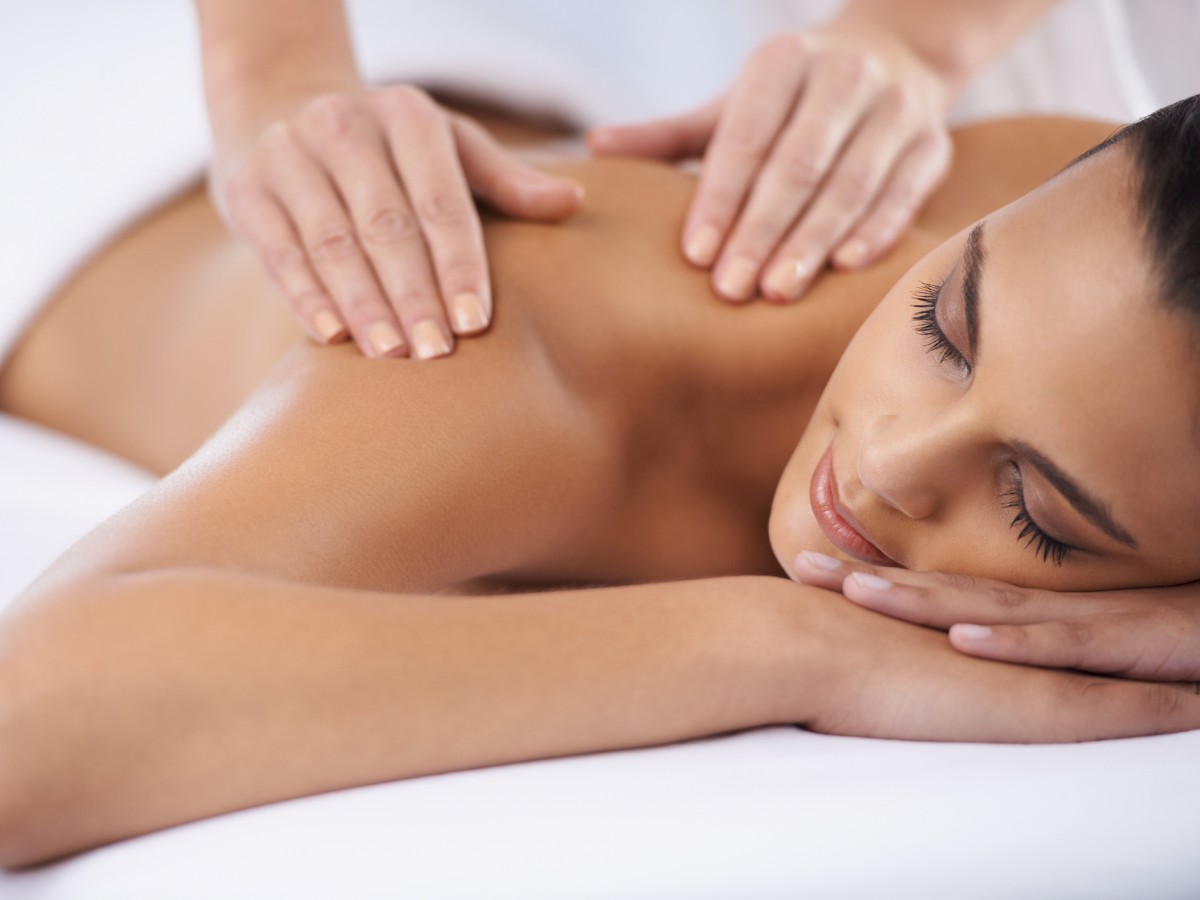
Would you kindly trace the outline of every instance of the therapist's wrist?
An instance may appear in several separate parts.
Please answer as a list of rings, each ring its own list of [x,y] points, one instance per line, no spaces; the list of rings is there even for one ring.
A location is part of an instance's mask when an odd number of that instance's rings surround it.
[[[1055,0],[1006,0],[1000,4],[993,0],[847,0],[829,25],[874,30],[894,40],[938,78],[947,91],[948,106],[953,104],[982,69],[1003,52],[1054,5]]]
[[[850,46],[856,46],[871,54],[886,71],[892,81],[919,87],[923,94],[934,97],[942,112],[948,112],[976,72],[976,67],[967,64],[955,54],[942,54],[935,44],[915,38],[902,29],[892,28],[889,23],[851,12],[844,12],[819,30]]]
[[[221,148],[240,144],[258,135],[268,124],[287,118],[312,100],[323,95],[350,92],[365,89],[355,67],[338,64],[304,67],[288,63],[257,70],[251,67],[225,71],[206,78],[206,98],[214,141],[220,153]]]

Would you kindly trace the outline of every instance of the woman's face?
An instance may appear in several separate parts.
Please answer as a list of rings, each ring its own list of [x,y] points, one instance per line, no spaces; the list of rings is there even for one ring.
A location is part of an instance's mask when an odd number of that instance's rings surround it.
[[[1190,322],[1159,304],[1141,230],[1134,218],[1133,168],[1120,146],[1095,155],[938,248],[901,279],[863,326],[840,361],[777,489],[771,520],[771,545],[787,571],[803,548],[917,569],[968,573],[1030,586],[1087,589],[1186,582],[1200,578],[1200,395]]]

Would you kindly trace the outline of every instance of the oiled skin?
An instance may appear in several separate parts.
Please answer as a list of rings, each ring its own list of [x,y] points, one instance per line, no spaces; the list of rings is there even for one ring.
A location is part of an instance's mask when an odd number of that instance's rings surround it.
[[[487,338],[464,341],[453,358],[430,364],[364,361],[348,346],[325,351],[305,343],[248,252],[227,238],[199,189],[148,219],[90,265],[28,335],[0,379],[0,407],[110,449],[159,473],[178,466],[243,400],[286,351],[286,359],[240,418],[269,421],[288,449],[260,442],[223,441],[225,463],[256,472],[237,492],[237,522],[227,507],[207,526],[190,508],[181,543],[219,547],[234,533],[235,554],[248,568],[343,585],[387,589],[431,589],[483,575],[518,575],[539,580],[628,581],[776,570],[766,543],[766,517],[775,482],[843,348],[872,305],[913,261],[966,224],[1039,183],[1110,129],[1099,123],[1031,120],[969,128],[958,136],[957,164],[945,185],[895,252],[864,274],[827,276],[801,305],[732,307],[711,296],[704,276],[681,261],[676,238],[693,180],[671,168],[632,162],[576,162],[563,166],[589,189],[585,211],[561,226],[490,220],[486,228],[498,313]],[[504,523],[505,539],[450,566],[447,546],[404,545],[447,559],[415,578],[395,550],[414,518],[461,500],[454,530],[465,541],[479,522]],[[389,475],[397,459],[383,449],[414,428],[441,442],[421,480],[429,495],[414,503],[411,485]],[[305,470],[307,486],[288,481],[288,496],[298,509],[318,503],[324,527],[313,531],[304,514],[266,523],[260,510],[281,500],[277,473],[294,466]],[[112,552],[123,567],[177,558],[162,542],[135,540]],[[141,512],[157,531],[172,515],[152,503]],[[469,468],[481,478],[462,498],[453,480]],[[253,463],[256,452],[272,456],[270,467]],[[499,551],[519,532],[523,546]]]
[[[865,611],[830,593],[752,574],[778,574],[765,527],[775,483],[842,350],[864,316],[909,264],[955,231],[1042,181],[1109,127],[1047,120],[978,127],[959,134],[958,161],[947,184],[891,257],[863,274],[826,277],[800,306],[729,308],[710,295],[706,276],[685,266],[676,245],[691,179],[669,168],[625,161],[569,165],[589,191],[584,212],[563,226],[492,222],[486,228],[497,305],[494,328],[439,362],[367,361],[352,347],[321,349],[305,343],[247,252],[229,240],[198,190],[149,218],[95,259],[32,329],[0,377],[0,408],[93,442],[168,477],[69,551],[0,620],[0,865],[20,866],[225,811],[356,785],[513,761],[654,744],[785,721],[841,733],[952,740],[1074,740],[1195,727],[1131,685],[1113,702],[1086,676],[1001,665],[956,654],[940,634]],[[493,586],[654,582],[623,587],[474,598],[429,595],[469,582]],[[902,714],[887,685],[927,698],[916,715]]]

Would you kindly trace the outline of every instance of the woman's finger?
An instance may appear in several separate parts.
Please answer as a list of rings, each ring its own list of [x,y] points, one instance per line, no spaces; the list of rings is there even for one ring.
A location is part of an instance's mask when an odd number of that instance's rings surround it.
[[[723,99],[717,99],[689,113],[634,125],[600,127],[591,129],[587,134],[588,148],[596,155],[627,156],[670,161],[698,157],[703,153],[713,135],[723,107]]]
[[[855,572],[847,575],[841,589],[844,596],[857,604],[896,618],[944,630],[954,624],[968,619],[973,622],[1016,622],[1041,621],[1056,615],[1070,615],[1062,610],[1064,596],[995,583],[975,583],[950,589],[944,584],[914,584],[909,581],[872,573]],[[971,607],[971,615],[964,618],[964,607]],[[1050,610],[1049,606],[1058,606],[1059,610]]]
[[[885,161],[869,157],[855,159],[852,166],[834,167],[851,137],[860,128],[874,101],[878,76],[867,59],[847,51],[813,56],[802,96],[791,121],[779,137],[724,248],[714,276],[718,292],[729,299],[747,299],[783,237],[815,197],[828,197],[831,191],[843,191],[850,174],[856,178],[855,188],[870,191],[872,178]],[[814,245],[806,257],[775,259],[762,282],[772,299],[792,299],[825,259],[824,248]],[[867,148],[889,149],[896,138],[886,133],[871,136]],[[826,176],[841,170],[843,180],[824,187]],[[753,269],[753,279],[738,276]]]
[[[1144,679],[1168,681],[1200,681],[1200,623],[1175,608],[1151,607],[1113,613],[1101,613],[1026,625],[954,624],[949,633],[952,646],[964,653],[979,657],[1032,665],[1078,669]]]
[[[907,150],[878,197],[874,206],[841,242],[832,255],[834,265],[843,270],[859,269],[871,264],[885,254],[905,231],[924,202],[944,178],[949,169],[953,145],[946,130],[939,128],[917,139]]]
[[[281,206],[288,212],[306,252],[328,294],[333,298],[364,354],[377,358],[402,355],[407,349],[395,316],[380,288],[341,199],[326,173],[299,142],[289,127],[280,126],[267,135],[270,185]]]
[[[577,182],[541,171],[525,163],[499,144],[485,129],[470,119],[456,115],[450,117],[451,129],[465,176],[472,192],[481,200],[498,211],[515,217],[544,221],[561,221],[577,212],[583,200],[583,188]]]
[[[1058,721],[1057,727],[1070,729],[1073,734],[1072,740],[1081,741],[1173,733],[1200,728],[1200,698],[1194,684],[1151,683],[1121,679],[1076,678],[1074,683],[1056,698],[1058,705],[1053,715]]]
[[[315,341],[324,344],[335,343],[346,338],[350,334],[336,306],[326,293],[308,262],[306,254],[285,213],[271,196],[257,186],[234,187],[230,189],[229,212],[235,231],[252,245],[276,288],[283,296],[288,306]]]
[[[841,560],[811,551],[804,551],[795,559],[793,573],[797,581],[841,592],[856,604],[908,621],[945,630],[956,623],[971,622],[982,624],[1025,624],[1119,609],[1126,600],[1122,593],[1080,594],[1025,588],[991,580],[949,573],[920,572],[904,569],[875,566],[862,562]]]
[[[861,219],[874,202],[913,137],[913,131],[898,92],[891,92],[872,108],[842,151],[809,206],[775,252],[768,265],[763,280],[764,292],[772,299],[786,301],[797,299],[824,266],[831,251]]]
[[[1124,618],[1118,614],[1106,616],[1084,616],[1025,625],[954,624],[950,629],[950,641],[957,649],[974,656],[1049,667],[1083,669],[1095,672],[1127,674],[1136,661],[1136,655],[1130,647],[1124,645],[1123,636],[1112,626]]]
[[[787,34],[773,39],[752,56],[743,74],[732,89],[708,149],[696,194],[687,216],[683,236],[683,253],[695,265],[708,268],[715,260],[757,174],[770,151],[780,130],[791,114],[804,74],[804,40],[797,34]],[[745,282],[752,287],[758,273],[753,261],[739,261],[739,265],[725,273],[728,288],[734,288]],[[738,290],[723,291],[727,295],[738,295]]]
[[[1028,670],[1014,673],[1017,678],[1028,672],[1033,679],[1022,678],[1013,695],[1001,687],[992,699],[998,716],[1008,720],[1015,740],[1022,743],[1077,742],[1173,733],[1200,728],[1200,699],[1192,685],[1134,682],[1121,678],[1088,677],[1068,672],[1046,672]],[[966,703],[979,702],[979,696],[973,696]]]

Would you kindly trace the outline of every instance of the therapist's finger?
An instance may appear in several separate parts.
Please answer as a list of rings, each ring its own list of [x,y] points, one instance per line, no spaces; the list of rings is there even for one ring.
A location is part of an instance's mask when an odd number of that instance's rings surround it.
[[[873,208],[846,236],[832,255],[833,264],[844,270],[859,269],[871,264],[885,254],[906,230],[925,201],[944,178],[949,170],[953,146],[948,134],[944,129],[939,129],[919,138],[907,151],[877,199]]]
[[[479,217],[464,176],[447,119],[437,105],[423,91],[405,86],[381,92],[378,97],[391,157],[403,183],[421,238],[405,244],[408,265],[390,273],[398,313],[418,357],[427,358],[449,354],[454,342],[445,316],[448,312],[457,334],[474,334],[486,328],[491,316],[491,289]]]
[[[332,176],[354,224],[360,246],[399,323],[414,356],[423,359],[445,354],[451,348],[443,335],[445,322],[433,282],[425,241],[412,208],[393,167],[379,123],[390,121],[385,108],[377,119],[366,105],[330,97],[310,138],[314,150]],[[420,298],[432,293],[433,314],[411,310],[410,297]],[[435,324],[422,327],[419,323],[432,317]],[[442,148],[430,147],[434,154]]]
[[[274,285],[284,298],[285,302],[313,339],[322,344],[333,343],[344,339],[350,334],[336,306],[323,289],[285,213],[271,196],[256,186],[241,186],[234,184],[229,190],[229,213],[237,233],[248,241],[258,255]]]
[[[297,140],[286,138],[291,129],[281,129],[273,139],[272,168],[269,177],[273,192],[290,216],[308,257],[327,292],[337,305],[360,347],[366,355],[377,358],[402,355],[407,349],[394,313],[386,300],[357,236],[356,229],[328,175]]]
[[[797,299],[824,265],[830,252],[870,208],[913,136],[893,102],[885,101],[873,109],[843,150],[811,203],[776,250],[768,265],[763,283],[769,298],[786,301]]]
[[[695,265],[707,268],[715,261],[753,182],[793,108],[804,74],[802,36],[786,33],[770,41],[751,57],[744,72],[731,91],[707,151],[695,197],[687,215],[683,235],[683,253]],[[737,267],[730,283],[748,280],[752,287],[758,269],[751,260]],[[743,293],[739,291],[721,291],[726,296]]]
[[[806,208],[815,195],[826,201],[823,214],[827,214],[829,196],[864,207],[871,197],[858,195],[874,190],[899,151],[897,143],[908,138],[907,132],[897,133],[898,118],[881,109],[871,111],[879,75],[863,58],[847,54],[813,60],[812,70],[796,113],[776,144],[729,239],[715,272],[718,289],[725,294],[735,289],[747,295],[755,285],[735,279],[739,259],[754,262],[755,281],[770,261],[762,285],[772,299],[790,300],[825,261],[828,246],[803,247],[804,253],[784,259],[773,251],[798,217],[810,218]],[[844,150],[857,128],[853,142]],[[859,123],[870,113],[865,126]]]
[[[452,132],[467,181],[474,195],[499,212],[515,217],[550,222],[567,218],[579,211],[584,195],[582,186],[570,179],[544,172],[524,162],[502,146],[476,122],[453,114],[450,118]]]
[[[588,147],[595,155],[627,156],[671,161],[701,156],[711,139],[723,108],[723,99],[717,99],[687,114],[659,119],[634,125],[600,127],[591,129],[587,134]]]

